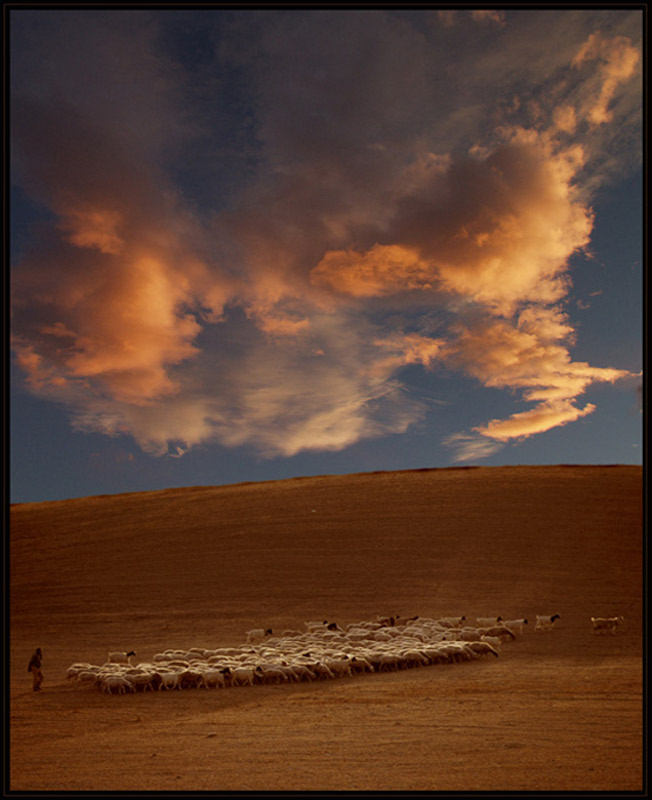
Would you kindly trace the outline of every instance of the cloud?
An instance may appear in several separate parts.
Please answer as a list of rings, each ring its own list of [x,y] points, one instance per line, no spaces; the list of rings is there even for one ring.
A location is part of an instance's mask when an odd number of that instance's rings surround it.
[[[439,167],[425,173],[422,186],[398,202],[395,216],[379,234],[383,240],[362,253],[349,250],[328,251],[311,273],[312,283],[354,296],[382,296],[406,290],[440,290],[483,305],[496,314],[511,316],[520,302],[556,302],[568,292],[564,276],[570,255],[588,244],[592,227],[592,213],[575,195],[570,181],[581,164],[581,153],[575,150],[551,154],[549,144],[541,139],[533,144],[513,139],[478,157],[469,156],[452,162],[444,172]]]
[[[639,54],[628,39],[622,36],[606,37],[598,33],[592,33],[574,58],[572,64],[575,68],[580,68],[587,62],[599,62],[597,73],[598,89],[595,96],[589,98],[582,109],[583,114],[587,117],[592,125],[601,125],[613,120],[613,114],[608,107],[613,99],[619,84],[628,80],[632,77],[639,62]]]
[[[366,252],[361,253],[351,250],[328,251],[310,274],[311,283],[317,286],[330,289],[341,294],[347,294],[357,297],[370,297],[388,295],[406,291],[431,289],[436,274],[433,266],[422,260],[418,249],[396,245],[382,245],[376,244]]]
[[[474,22],[485,24],[496,23],[500,25],[505,25],[505,12],[500,10],[478,9],[470,11],[458,11],[447,9],[437,10],[437,16],[440,22],[446,27],[450,27],[454,25],[459,21],[469,17]]]
[[[482,446],[483,437],[500,442],[525,438],[571,422],[593,412],[597,406],[590,403],[579,409],[574,402],[595,382],[611,382],[634,376],[627,370],[593,367],[585,362],[572,362],[567,344],[574,338],[574,329],[569,325],[567,316],[559,308],[534,306],[524,309],[515,324],[505,320],[485,320],[472,327],[460,327],[458,338],[448,350],[450,362],[481,382],[484,386],[502,389],[521,390],[524,401],[538,403],[534,408],[514,414],[504,420],[495,419],[472,429],[478,436],[463,434],[448,439],[447,444],[461,448],[461,453],[474,452]]]
[[[471,17],[475,22],[486,23],[496,23],[501,25],[505,24],[505,12],[497,10],[477,9],[471,12]]]
[[[264,457],[291,456],[304,450],[340,450],[360,440],[392,433],[401,433],[424,416],[425,408],[421,401],[410,396],[392,376],[396,364],[382,361],[384,353],[366,363],[367,346],[358,326],[331,315],[313,318],[310,337],[279,341],[260,332],[251,320],[232,321],[238,337],[230,351],[204,351],[194,360],[191,373],[184,366],[186,390],[163,397],[149,408],[137,403],[118,402],[108,397],[83,398],[67,396],[74,409],[74,426],[79,430],[98,431],[114,436],[130,432],[143,450],[155,455],[176,455],[202,443],[218,442],[230,447],[246,446]]]
[[[498,452],[502,449],[502,445],[495,442],[490,441],[486,438],[481,436],[457,433],[449,436],[444,439],[442,443],[448,447],[453,448],[454,452],[452,459],[455,463],[462,461],[475,461],[484,459]]]
[[[597,406],[589,403],[582,409],[575,407],[571,401],[561,399],[539,404],[533,409],[512,415],[508,420],[493,420],[485,426],[480,426],[472,429],[484,436],[501,441],[517,438],[526,437],[561,426],[593,412]]]
[[[17,12],[12,55],[12,153],[16,179],[27,194],[51,212],[17,259],[12,272],[12,338],[17,360],[32,391],[67,405],[77,429],[133,437],[146,452],[180,457],[190,448],[212,442],[251,449],[265,457],[345,448],[362,439],[405,431],[424,417],[429,408],[407,390],[406,366],[462,372],[486,386],[518,393],[535,408],[447,438],[462,459],[486,457],[508,441],[561,425],[590,412],[573,404],[592,382],[620,380],[627,372],[571,360],[576,331],[562,307],[570,292],[569,259],[590,244],[593,222],[591,191],[601,177],[613,130],[636,131],[634,42],[625,36],[630,20],[613,38],[593,31],[602,17],[536,15],[547,36],[524,14],[487,11],[465,15],[474,24],[444,27],[457,19],[388,14],[382,11],[300,11],[267,15],[238,11],[203,18],[202,57],[189,49],[177,17],[145,12]],[[472,58],[450,38],[459,34],[474,43]]]

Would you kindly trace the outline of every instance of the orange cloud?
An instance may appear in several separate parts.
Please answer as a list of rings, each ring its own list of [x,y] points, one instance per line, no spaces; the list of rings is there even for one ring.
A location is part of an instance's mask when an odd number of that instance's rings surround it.
[[[47,256],[39,250],[46,245],[36,241],[12,283],[14,327],[22,349],[21,361],[34,386],[52,385],[52,375],[56,373],[58,386],[67,383],[78,387],[83,383],[116,402],[148,405],[181,388],[171,373],[173,367],[195,357],[199,351],[194,342],[202,328],[197,318],[205,312],[216,320],[229,293],[227,280],[220,280],[219,273],[210,275],[205,265],[187,247],[177,232],[179,220],[171,221],[167,228],[132,223],[124,232],[124,240],[118,253],[95,245],[99,238],[67,236],[69,243],[49,240]],[[88,219],[104,218],[89,212]]]
[[[449,349],[452,361],[488,387],[524,389],[527,400],[562,399],[577,397],[593,382],[611,382],[631,375],[627,370],[592,367],[586,363],[571,361],[568,348],[556,340],[566,336],[571,328],[564,322],[565,317],[559,310],[535,308],[522,315],[516,327],[504,320],[489,321],[462,330],[457,340]]]
[[[70,210],[63,213],[63,220],[58,227],[66,233],[70,242],[79,247],[86,247],[95,248],[104,253],[111,254],[119,254],[124,246],[124,241],[117,232],[121,218],[119,213],[103,209],[92,209]]]
[[[327,252],[309,276],[313,285],[356,297],[380,297],[408,290],[426,291],[436,289],[483,305],[494,314],[510,316],[521,302],[555,303],[568,292],[564,275],[570,255],[588,244],[593,222],[591,212],[575,196],[570,182],[583,160],[577,148],[554,154],[546,141],[532,135],[529,141],[518,141],[518,132],[512,132],[512,140],[483,156],[460,161],[433,173],[431,185],[400,203],[398,214],[386,234],[395,243],[387,245],[377,243],[366,251],[340,250]]]
[[[437,47],[424,31],[388,15],[352,15],[345,24],[351,47],[340,48],[343,20],[327,13],[318,33],[307,16],[280,17],[260,41],[264,72],[244,53],[239,64],[253,88],[251,117],[256,126],[238,164],[214,166],[219,154],[239,152],[242,118],[215,117],[211,81],[196,88],[179,59],[159,62],[164,49],[153,24],[144,37],[118,22],[66,17],[50,54],[52,20],[24,37],[12,110],[20,185],[58,218],[47,236],[35,237],[16,266],[12,304],[17,360],[34,391],[70,404],[78,429],[132,435],[147,452],[177,456],[203,441],[252,446],[267,456],[340,449],[368,437],[404,431],[425,413],[395,376],[404,365],[458,369],[487,386],[517,392],[535,408],[448,438],[464,459],[486,457],[511,438],[521,438],[591,413],[573,404],[591,383],[622,379],[628,372],[571,361],[575,331],[560,304],[569,292],[568,258],[589,243],[594,218],[582,188],[606,122],[621,109],[618,89],[636,70],[638,54],[625,37],[591,36],[558,81],[585,23],[564,37],[563,57],[540,48],[532,59],[526,36],[495,52],[483,30],[474,29],[478,48],[453,76],[449,34],[436,24]],[[442,24],[505,21],[502,11],[444,12],[437,12]],[[177,193],[164,169],[177,158],[184,184]],[[530,96],[519,98],[514,92],[534,76]],[[199,105],[185,106],[183,79]],[[435,312],[441,314],[437,338],[428,335]],[[236,145],[226,142],[228,125],[237,123]],[[185,168],[202,184],[195,199]],[[206,128],[189,138],[186,120]],[[108,92],[97,93],[98,75],[105,76]],[[499,124],[516,118],[531,128]]]
[[[433,266],[422,261],[416,249],[397,245],[381,245],[377,244],[362,254],[352,249],[327,252],[319,263],[310,273],[310,280],[313,285],[356,297],[385,296],[403,291],[431,289],[435,276]]]
[[[592,413],[596,406],[589,403],[582,410],[574,405],[574,400],[595,382],[611,382],[633,376],[628,370],[593,367],[584,362],[572,362],[567,347],[562,342],[573,338],[573,329],[568,323],[566,315],[559,309],[534,306],[523,311],[516,326],[500,319],[478,324],[473,328],[462,329],[456,342],[449,347],[451,363],[464,370],[488,387],[523,390],[523,400],[539,403],[535,408],[511,416],[505,420],[493,420],[485,425],[472,428],[477,434],[500,441],[530,436],[570,422]]]
[[[561,131],[565,133],[571,134],[575,132],[577,124],[576,112],[574,107],[570,105],[565,105],[554,108],[553,115],[553,126],[557,131]]]
[[[584,103],[582,111],[592,125],[597,126],[609,122],[613,119],[613,113],[608,107],[612,101],[619,85],[633,76],[640,59],[638,51],[626,36],[606,37],[598,33],[592,33],[572,61],[574,67],[582,67],[586,62],[599,61],[598,71],[599,85],[596,92]]]
[[[514,438],[522,438],[547,431],[555,427],[559,427],[591,413],[595,410],[596,405],[589,403],[582,409],[576,408],[571,400],[560,400],[542,403],[530,410],[512,415],[508,420],[492,420],[487,425],[475,427],[472,429],[486,437],[504,442]]]
[[[377,373],[385,372],[389,375],[398,368],[411,364],[420,364],[429,369],[437,359],[442,358],[446,351],[447,342],[443,339],[436,339],[418,334],[396,334],[389,337],[375,339],[373,344],[377,347],[393,351],[393,355],[383,358],[373,363],[372,369]]]

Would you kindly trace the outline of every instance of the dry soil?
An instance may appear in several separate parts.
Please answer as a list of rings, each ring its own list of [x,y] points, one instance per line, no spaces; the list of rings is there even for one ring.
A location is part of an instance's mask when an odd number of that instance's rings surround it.
[[[12,506],[10,540],[10,790],[296,790],[639,791],[643,790],[642,609],[642,469],[634,466],[551,466],[442,469],[316,477],[228,486],[186,488]],[[110,696],[66,682],[66,667],[79,660],[102,664],[108,650],[135,650],[139,662],[166,648],[213,647],[243,643],[248,628],[302,628],[304,620],[326,619],[345,624],[386,614],[527,617],[559,613],[558,629],[540,635],[531,631],[503,647],[500,658],[309,683]],[[625,624],[615,637],[592,635],[589,616],[625,616]],[[44,651],[44,691],[33,693],[26,663],[37,645]]]

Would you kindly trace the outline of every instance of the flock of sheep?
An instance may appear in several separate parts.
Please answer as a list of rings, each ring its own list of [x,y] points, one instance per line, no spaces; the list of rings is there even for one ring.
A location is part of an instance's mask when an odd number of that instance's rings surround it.
[[[345,629],[335,622],[313,621],[304,623],[305,631],[287,630],[276,636],[271,628],[247,631],[245,643],[238,647],[170,649],[154,655],[150,663],[132,664],[133,651],[109,653],[107,662],[100,666],[87,663],[72,664],[67,671],[67,678],[79,686],[89,686],[110,694],[157,690],[210,688],[317,680],[445,663],[455,664],[488,656],[498,657],[502,644],[516,639],[529,624],[527,619],[477,618],[474,626],[464,616],[435,618],[417,616],[406,619],[396,616],[349,624]],[[534,631],[552,631],[560,615],[536,616]],[[623,618],[607,620],[592,618],[595,632],[613,632]]]

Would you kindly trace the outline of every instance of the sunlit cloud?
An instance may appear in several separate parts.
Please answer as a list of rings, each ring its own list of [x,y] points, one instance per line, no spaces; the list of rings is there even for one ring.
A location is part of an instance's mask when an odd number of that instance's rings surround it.
[[[590,384],[621,380],[631,373],[572,360],[578,331],[563,306],[571,295],[570,258],[589,249],[594,222],[590,190],[599,178],[608,130],[618,125],[640,55],[630,38],[572,30],[564,64],[523,63],[538,79],[521,100],[512,65],[494,65],[509,81],[499,95],[479,90],[457,106],[445,72],[456,57],[445,40],[463,18],[478,37],[509,36],[510,21],[505,11],[441,12],[429,32],[384,12],[319,13],[319,27],[310,14],[273,15],[265,27],[252,15],[231,17],[233,42],[216,46],[203,107],[196,107],[193,68],[166,56],[156,13],[114,17],[68,13],[56,19],[52,73],[39,79],[49,43],[48,24],[20,28],[22,56],[14,67],[12,134],[17,179],[27,194],[50,210],[54,222],[43,224],[17,258],[12,277],[12,321],[14,354],[32,392],[68,406],[75,429],[132,437],[145,452],[181,458],[190,448],[213,442],[249,449],[263,457],[291,456],[304,451],[337,451],[368,438],[405,432],[429,411],[403,378],[408,366],[436,374],[439,367],[514,394],[535,407],[446,438],[455,460],[485,459],[506,443],[562,426],[593,412],[594,404],[575,405]],[[185,184],[173,166],[191,157],[211,170],[226,138],[216,108],[229,97],[217,74],[238,75],[250,93],[241,98],[254,144],[241,186],[213,185],[213,173],[198,187]],[[78,73],[81,57],[89,64],[88,73]]]
[[[457,295],[483,305],[496,314],[510,316],[523,301],[554,303],[567,294],[566,274],[569,256],[588,245],[593,222],[591,211],[575,193],[571,181],[583,164],[582,151],[576,147],[553,153],[549,139],[519,128],[504,131],[510,140],[484,152],[429,169],[418,187],[398,201],[395,216],[377,236],[390,243],[376,243],[366,251],[329,250],[311,272],[311,281],[317,286],[358,297],[385,296],[408,290],[427,291],[433,289]]]
[[[570,400],[561,399],[542,403],[530,410],[515,414],[505,420],[493,420],[484,426],[479,426],[472,429],[485,436],[500,441],[506,441],[510,439],[530,436],[534,434],[543,432],[555,427],[561,426],[593,412],[597,406],[589,403],[582,409],[577,408]]]
[[[613,119],[613,113],[609,108],[619,84],[632,77],[639,61],[639,54],[628,39],[622,36],[606,37],[598,33],[593,33],[583,45],[572,62],[574,67],[581,68],[588,62],[598,61],[597,77],[599,82],[596,96],[589,97],[581,110],[593,125],[599,125],[609,122]],[[595,70],[595,64],[590,65]]]
[[[475,461],[487,458],[502,450],[502,445],[479,435],[457,433],[447,437],[443,440],[443,444],[453,449],[452,461],[456,463],[464,461]]]

